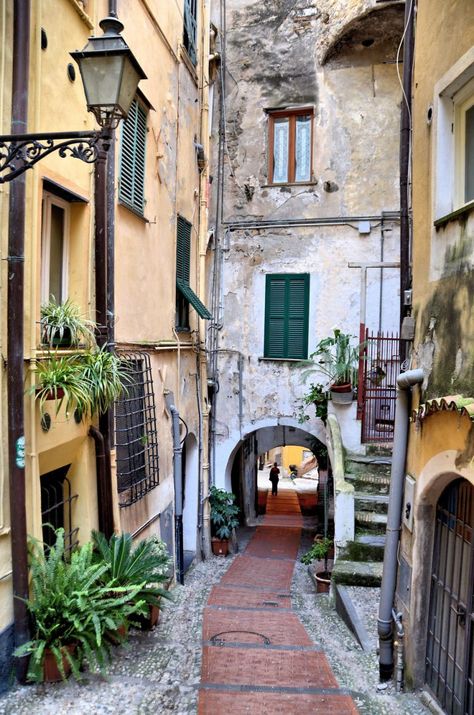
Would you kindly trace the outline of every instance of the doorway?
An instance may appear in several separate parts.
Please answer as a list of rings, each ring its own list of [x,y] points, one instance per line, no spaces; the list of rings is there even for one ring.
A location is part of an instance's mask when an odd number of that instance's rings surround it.
[[[471,715],[474,711],[474,600],[473,567],[474,487],[465,479],[457,479],[446,488],[438,501],[436,519],[426,657],[426,682],[448,715]]]

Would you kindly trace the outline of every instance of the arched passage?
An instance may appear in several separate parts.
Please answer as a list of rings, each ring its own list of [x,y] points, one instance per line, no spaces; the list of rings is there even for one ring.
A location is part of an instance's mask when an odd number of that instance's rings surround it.
[[[257,468],[258,456],[275,448],[288,445],[300,446],[316,454],[326,445],[326,438],[324,425],[311,432],[303,429],[295,420],[288,418],[284,423],[281,419],[267,420],[251,425],[242,438],[235,440],[233,445],[228,444],[228,451],[226,455],[220,453],[221,472],[216,473],[216,485],[231,491],[236,495],[243,519],[247,523],[251,523],[255,520],[257,513]],[[223,477],[222,482],[218,480],[219,475]]]
[[[185,555],[185,562],[188,563],[194,556],[196,552],[197,534],[198,504],[199,475],[198,464],[198,451],[197,440],[193,434],[188,434],[183,445],[182,460],[183,508],[183,543],[184,551],[189,553]]]

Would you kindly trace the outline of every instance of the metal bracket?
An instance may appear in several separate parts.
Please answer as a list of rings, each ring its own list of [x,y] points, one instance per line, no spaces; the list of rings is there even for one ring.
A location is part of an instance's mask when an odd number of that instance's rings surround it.
[[[101,150],[105,151],[109,148],[110,138],[110,131],[79,131],[77,132],[61,132],[57,133],[0,135],[0,184],[10,181],[25,172],[46,156],[58,150],[60,158],[72,157],[88,163],[95,163]]]

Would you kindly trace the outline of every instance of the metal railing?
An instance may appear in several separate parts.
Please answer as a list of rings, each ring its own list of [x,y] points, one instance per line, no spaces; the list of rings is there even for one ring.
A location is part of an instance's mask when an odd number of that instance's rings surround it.
[[[361,370],[363,378],[358,390],[362,391],[359,397],[359,403],[362,408],[362,428],[361,439],[362,443],[389,443],[393,441],[395,414],[396,392],[396,380],[400,371],[399,338],[397,334],[385,334],[381,332],[376,334],[371,334],[366,330]]]

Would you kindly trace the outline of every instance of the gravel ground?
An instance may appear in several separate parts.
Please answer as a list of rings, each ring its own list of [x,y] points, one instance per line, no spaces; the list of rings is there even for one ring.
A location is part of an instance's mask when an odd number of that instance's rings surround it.
[[[230,556],[225,559],[214,557],[193,567],[186,576],[185,585],[174,588],[175,603],[163,609],[159,626],[153,631],[144,633],[132,630],[127,645],[115,648],[114,658],[105,676],[86,673],[82,682],[78,683],[71,679],[64,683],[45,685],[16,686],[0,698],[0,715],[132,715],[164,714],[188,715],[196,713],[198,688],[200,680],[202,611],[212,586],[218,582],[235,557]],[[324,649],[341,686],[349,688],[353,693],[361,715],[421,715],[429,712],[414,694],[396,695],[391,686],[382,693],[378,693],[378,665],[375,653],[364,653],[333,609],[328,595],[316,595],[305,565],[297,562],[292,588],[293,606],[316,645]],[[239,535],[239,546],[242,551],[252,531],[244,530]],[[360,599],[366,606],[369,598]],[[377,589],[369,589],[375,597]],[[301,552],[308,550],[305,543]],[[369,615],[375,609],[368,608]]]

